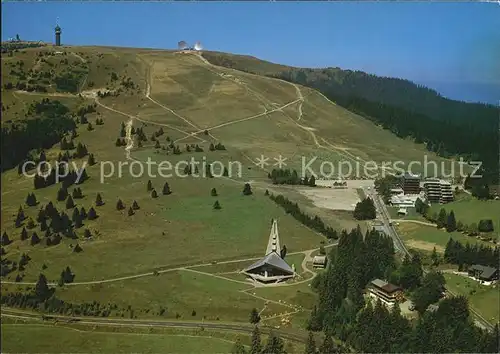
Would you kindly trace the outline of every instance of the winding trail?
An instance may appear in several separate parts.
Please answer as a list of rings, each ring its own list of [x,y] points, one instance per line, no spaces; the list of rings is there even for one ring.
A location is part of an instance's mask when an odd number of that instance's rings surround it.
[[[99,280],[80,282],[67,283],[65,286],[72,286],[89,285],[109,283],[140,278],[142,277],[153,276],[160,274],[177,271],[193,271],[202,274],[214,276],[215,274],[195,270],[191,269],[194,268],[224,264],[236,263],[248,261],[254,261],[263,257],[261,256],[257,256],[253,257],[223,261],[214,261],[181,266],[160,270],[156,270],[138,274],[132,275]],[[288,255],[305,254],[307,259],[307,255],[319,250],[319,248],[288,253]],[[35,285],[37,282],[22,282],[2,281],[3,284],[20,285]],[[243,282],[221,276],[215,276],[223,279],[243,283],[246,285],[252,285],[247,282]],[[336,246],[339,242],[335,242],[325,246],[325,248]],[[55,286],[58,283],[52,283],[52,282],[47,285]],[[295,285],[299,283],[297,282],[288,285]],[[282,283],[281,286],[289,284]],[[303,269],[307,269],[304,264]]]
[[[133,118],[130,118],[127,122],[125,126],[126,135],[125,139],[127,144],[125,148],[126,155],[126,159],[129,160],[136,160],[132,158],[131,157],[131,149],[132,149],[134,145],[134,141],[132,135]]]
[[[280,111],[285,108],[300,101],[300,99],[296,99],[296,100],[290,102],[278,108],[273,109],[256,115],[244,118],[239,119],[232,121],[223,123],[210,127],[191,133],[191,135],[195,135],[204,132],[206,129],[209,133],[212,130],[228,126],[234,124],[254,119],[267,115],[274,112]],[[177,140],[174,142],[177,142],[186,138],[186,137]]]

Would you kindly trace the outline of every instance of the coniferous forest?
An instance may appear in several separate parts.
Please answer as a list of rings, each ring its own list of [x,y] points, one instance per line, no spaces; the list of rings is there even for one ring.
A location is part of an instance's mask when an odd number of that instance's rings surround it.
[[[311,331],[322,331],[343,341],[357,352],[416,352],[423,353],[472,352],[498,352],[498,325],[491,333],[474,325],[466,297],[449,297],[441,301],[436,311],[426,311],[427,306],[439,297],[444,281],[440,273],[434,271],[424,276],[418,256],[408,257],[399,266],[395,261],[392,241],[374,230],[364,236],[359,228],[349,232],[343,231],[340,237],[338,247],[330,252],[330,262],[326,272],[316,277],[312,284],[319,294],[319,302],[312,311],[308,326]],[[398,285],[411,290],[411,298],[418,306],[418,319],[413,323],[401,315],[398,305],[389,310],[379,302],[371,303],[362,296],[365,288],[373,278],[385,278]]]
[[[2,125],[1,138],[1,157],[2,161],[1,168],[4,171],[12,168],[19,164],[28,157],[28,153],[33,150],[44,149],[48,149],[60,141],[63,136],[68,132],[76,128],[76,123],[70,115],[68,107],[56,100],[51,100],[46,98],[38,102],[31,104],[26,119],[14,122],[9,125]]]

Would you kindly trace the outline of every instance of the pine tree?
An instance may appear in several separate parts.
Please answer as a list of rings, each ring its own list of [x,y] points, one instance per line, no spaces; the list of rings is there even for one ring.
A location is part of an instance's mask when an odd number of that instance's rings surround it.
[[[83,250],[79,244],[77,243],[73,250],[74,253],[79,253],[83,251]]]
[[[324,340],[322,344],[319,349],[319,353],[322,354],[333,354],[340,353],[340,352],[336,347],[330,334],[326,332]]]
[[[91,123],[89,122],[87,126],[87,130],[90,131],[92,131],[94,129]]]
[[[31,206],[35,206],[37,205],[37,201],[36,197],[34,193],[29,193],[26,199],[26,205]]]
[[[262,350],[261,336],[260,333],[258,326],[255,326],[252,332],[251,341],[251,345],[250,354],[261,354]]]
[[[457,226],[455,216],[453,210],[452,210],[448,216],[447,218],[446,229],[447,232],[452,232],[456,230],[457,228]]]
[[[92,235],[89,229],[85,229],[84,232],[83,236],[87,239],[92,237]]]
[[[95,158],[93,154],[89,154],[87,163],[88,163],[89,166],[92,166],[96,164]]]
[[[436,247],[434,247],[432,252],[431,257],[432,265],[435,266],[439,265],[439,255],[437,254]]]
[[[120,211],[124,209],[125,209],[125,207],[121,199],[120,198],[117,202],[116,207],[116,209]]]
[[[231,354],[246,354],[246,352],[245,348],[241,342],[239,338],[238,338],[234,344],[231,350]]]
[[[132,206],[133,210],[136,210],[140,209],[140,208],[137,202],[136,202],[134,199],[133,204]]]
[[[316,186],[315,179],[314,175],[312,175],[309,180],[308,183],[309,186],[314,187]]]
[[[156,190],[153,189],[151,193],[151,197],[153,198],[157,198],[158,196]]]
[[[229,175],[228,169],[225,167],[224,166],[223,175],[224,177],[228,177]]]
[[[210,143],[209,149],[210,151],[214,151],[215,149],[214,144],[212,143]]]
[[[216,200],[213,206],[213,209],[218,210],[222,209],[221,208],[221,206],[218,200]]]
[[[25,227],[23,227],[23,228],[20,235],[20,239],[23,241],[27,239],[28,238],[28,234],[27,231]]]
[[[82,208],[80,210],[80,218],[82,221],[86,219],[87,217],[87,213],[84,207],[82,205]]]
[[[260,322],[260,316],[256,308],[254,308],[251,310],[250,317],[250,323],[252,324],[256,324]]]
[[[21,206],[20,205],[16,219],[21,220],[19,221],[24,221],[25,219],[25,215],[23,210]]]
[[[61,187],[58,191],[57,196],[57,200],[60,201],[64,201],[67,197],[68,193],[66,188]]]
[[[70,196],[72,195],[69,195],[66,201],[66,209],[71,209],[75,207],[75,205],[72,197]]]
[[[92,220],[97,219],[98,216],[94,208],[92,207],[91,207],[88,212],[87,218],[88,220]]]
[[[308,332],[308,336],[305,347],[305,354],[315,354],[316,352],[316,345],[313,333],[314,332],[310,331]]]
[[[73,221],[74,223],[75,228],[79,228],[83,226],[83,219],[80,215],[79,212],[77,218]]]
[[[40,239],[37,234],[35,231],[32,235],[30,243],[32,247],[33,246],[39,243],[40,243]]]
[[[46,220],[46,214],[44,209],[43,207],[39,210],[36,220],[38,222],[42,222],[42,220]]]
[[[6,232],[4,231],[2,235],[1,241],[1,245],[4,246],[5,246],[11,243],[11,242]]]
[[[251,195],[253,193],[251,189],[251,185],[249,183],[245,183],[243,191],[243,195]]]
[[[267,342],[265,347],[264,348],[263,352],[267,354],[280,354],[284,353],[284,343],[282,339],[278,336],[278,334],[271,330],[269,334]]]
[[[447,224],[447,214],[445,209],[443,208],[441,208],[437,220],[436,219],[437,227],[438,229],[445,227]]]
[[[168,182],[165,182],[164,186],[163,187],[162,194],[164,195],[168,195],[172,193],[169,186]]]
[[[130,216],[134,215],[134,211],[132,207],[129,207],[128,214]]]
[[[320,331],[322,328],[322,317],[320,311],[318,310],[316,305],[314,305],[314,306],[307,324],[307,329],[311,331]],[[327,291],[330,290],[334,290],[332,289],[327,289]]]
[[[35,295],[39,300],[43,301],[50,297],[51,293],[50,289],[49,289],[46,277],[42,274],[40,274],[35,286]]]
[[[212,188],[211,192],[211,196],[218,196],[217,192],[215,188]]]
[[[42,221],[40,223],[40,230],[42,231],[46,231],[48,228],[46,221],[46,219],[42,219]]]
[[[99,192],[96,197],[95,205],[97,206],[101,206],[105,204],[104,203],[100,194]]]
[[[153,190],[153,188],[151,180],[148,180],[147,185],[147,190],[148,192]]]
[[[282,249],[280,251],[280,255],[282,259],[284,259],[287,253],[287,250],[286,245],[283,245]]]

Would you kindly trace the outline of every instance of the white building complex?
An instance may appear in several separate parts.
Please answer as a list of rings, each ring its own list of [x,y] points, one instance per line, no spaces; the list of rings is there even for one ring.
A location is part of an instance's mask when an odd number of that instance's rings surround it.
[[[261,259],[243,270],[242,273],[246,275],[255,281],[268,284],[271,283],[277,283],[294,277],[296,273],[294,269],[281,258],[280,251],[281,251],[278,231],[277,220],[273,220],[272,223],[270,235],[267,248],[266,249],[266,255]]]

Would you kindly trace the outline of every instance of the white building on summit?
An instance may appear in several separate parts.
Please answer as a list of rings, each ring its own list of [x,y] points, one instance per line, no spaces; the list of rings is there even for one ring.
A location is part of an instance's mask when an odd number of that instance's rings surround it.
[[[276,283],[295,277],[295,270],[287,264],[281,257],[280,252],[281,251],[278,232],[277,220],[272,221],[271,231],[265,256],[261,259],[243,270],[242,273],[246,275],[255,281],[258,281],[264,283]]]

